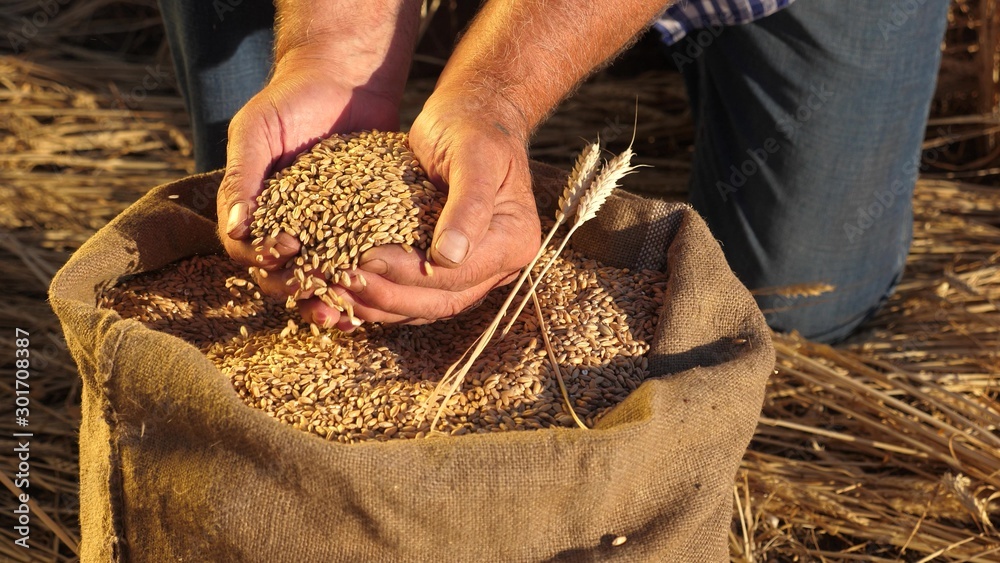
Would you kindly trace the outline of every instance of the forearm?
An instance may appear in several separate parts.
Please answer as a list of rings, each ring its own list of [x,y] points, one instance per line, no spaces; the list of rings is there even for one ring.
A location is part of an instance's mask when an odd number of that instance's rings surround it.
[[[498,119],[499,126],[526,137],[577,83],[623,48],[673,1],[667,0],[630,0],[610,2],[583,2],[571,0],[489,0],[456,48],[438,84],[438,89],[457,89],[474,93],[475,100]]]
[[[286,64],[318,65],[329,70],[346,83],[382,90],[391,84],[395,94],[401,95],[415,47],[420,17],[421,0],[367,0],[363,2],[344,0],[276,0],[275,45],[275,63],[277,72]]]

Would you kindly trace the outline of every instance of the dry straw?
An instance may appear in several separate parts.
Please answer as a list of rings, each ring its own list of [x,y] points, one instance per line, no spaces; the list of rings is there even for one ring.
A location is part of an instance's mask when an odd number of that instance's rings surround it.
[[[583,429],[590,429],[578,416],[573,405],[573,401],[569,394],[559,363],[559,358],[552,345],[549,335],[549,329],[545,320],[545,314],[539,302],[536,294],[532,291],[531,296],[534,307],[539,328],[539,332],[542,337],[550,364],[552,372],[555,376],[567,411],[572,417],[577,426]],[[529,274],[528,280],[530,283],[531,279]]]

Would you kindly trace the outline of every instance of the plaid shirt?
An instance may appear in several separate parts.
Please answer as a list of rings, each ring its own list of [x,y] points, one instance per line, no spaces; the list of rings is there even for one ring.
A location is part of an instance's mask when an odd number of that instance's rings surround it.
[[[664,42],[669,45],[678,42],[688,33],[694,30],[713,26],[743,24],[771,14],[791,4],[795,0],[678,0],[664,12],[654,25],[663,35]]]

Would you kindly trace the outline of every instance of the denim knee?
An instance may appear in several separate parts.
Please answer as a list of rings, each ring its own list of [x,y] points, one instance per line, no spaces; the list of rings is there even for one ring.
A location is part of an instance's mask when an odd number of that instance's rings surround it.
[[[861,280],[838,287],[818,285],[806,285],[798,288],[801,293],[794,293],[795,285],[783,284],[785,289],[782,293],[756,296],[757,302],[773,330],[786,333],[796,331],[810,340],[826,343],[835,343],[845,339],[861,325],[873,317],[883,306],[894,291],[904,273],[901,267],[888,281],[880,286]]]
[[[681,68],[691,97],[696,134],[690,199],[720,241],[730,265],[746,286],[760,293],[759,302],[773,328],[780,331],[797,330],[808,337],[829,342],[841,339],[874,313],[895,287],[904,265],[912,234],[912,190],[919,173],[921,146],[940,59],[939,43],[945,29],[947,2],[939,0],[923,4],[910,22],[887,39],[881,26],[892,6],[863,0],[816,0],[794,3],[790,8],[748,25],[727,28],[695,59]],[[831,285],[823,295],[793,297],[775,292],[777,287]]]
[[[228,124],[234,114],[267,83],[271,65],[273,42],[274,5],[270,0],[242,0],[237,9],[224,3],[195,0],[158,0],[177,74],[177,78],[191,121],[197,171],[211,170],[225,166]]]

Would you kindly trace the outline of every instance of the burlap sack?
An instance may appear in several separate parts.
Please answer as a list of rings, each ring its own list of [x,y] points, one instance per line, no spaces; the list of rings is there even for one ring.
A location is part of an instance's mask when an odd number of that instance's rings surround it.
[[[215,193],[220,177],[218,173],[192,177],[154,189],[90,239],[53,279],[50,295],[83,380],[83,418],[80,437],[82,561],[214,562],[451,561],[727,561],[727,531],[731,521],[733,477],[755,427],[773,357],[768,330],[750,295],[735,279],[703,221],[688,207],[617,194],[578,238],[576,247],[618,266],[665,268],[669,273],[666,301],[649,361],[654,375],[591,430],[558,429],[349,445],[328,442],[279,423],[242,403],[226,378],[192,345],[95,306],[97,292],[125,275],[153,270],[187,256],[220,251],[215,234]],[[558,189],[563,177],[547,168],[535,168],[536,186]],[[627,537],[623,545],[611,544],[618,535]]]

